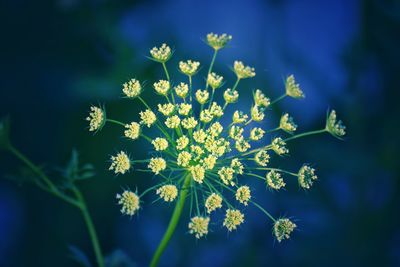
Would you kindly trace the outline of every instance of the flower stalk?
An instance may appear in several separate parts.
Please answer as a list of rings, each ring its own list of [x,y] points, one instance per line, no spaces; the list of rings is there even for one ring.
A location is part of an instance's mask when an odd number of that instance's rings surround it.
[[[191,175],[187,174],[183,182],[183,184],[178,200],[176,204],[171,218],[166,231],[157,248],[152,258],[150,265],[151,267],[155,267],[158,265],[160,258],[167,246],[175,230],[178,223],[183,210],[186,199],[188,192],[189,185],[191,180]]]
[[[55,196],[69,204],[79,209],[87,227],[93,248],[97,263],[97,267],[104,267],[104,258],[101,249],[97,234],[91,217],[87,207],[86,203],[82,194],[76,185],[72,184],[71,190],[74,194],[75,197],[72,197],[61,191],[43,171],[22,153],[11,144],[8,147],[9,152],[10,152],[17,158],[24,163],[27,167],[31,169],[34,174],[38,176],[39,180],[35,179],[35,183],[38,187],[47,192]]]

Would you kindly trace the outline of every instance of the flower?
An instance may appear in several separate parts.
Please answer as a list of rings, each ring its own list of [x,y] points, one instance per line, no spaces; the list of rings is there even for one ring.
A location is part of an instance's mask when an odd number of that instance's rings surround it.
[[[189,89],[188,85],[182,82],[180,84],[175,87],[174,88],[176,93],[179,97],[184,98],[186,97],[189,91]]]
[[[176,148],[179,150],[183,150],[189,143],[189,139],[185,136],[183,136],[179,137],[176,141]]]
[[[268,165],[270,157],[267,151],[265,150],[261,150],[257,152],[254,159],[257,164],[264,167]]]
[[[214,90],[222,86],[223,81],[223,77],[216,74],[217,73],[212,72],[208,74],[207,81],[208,85],[210,85],[213,90]]]
[[[315,175],[315,169],[312,168],[307,165],[303,165],[300,169],[298,173],[298,181],[300,186],[305,189],[310,189],[310,188],[315,180],[317,180],[317,175]]]
[[[276,172],[275,170],[271,170],[271,171],[267,173],[266,178],[266,182],[269,187],[273,189],[278,190],[286,185],[280,173]]]
[[[236,184],[232,181],[235,172],[233,168],[223,166],[218,172],[218,174],[223,183],[227,185],[234,185]]]
[[[163,43],[165,44],[160,45],[162,46],[158,48],[157,47],[153,47],[150,51],[150,53],[153,59],[161,63],[164,63],[168,61],[172,55],[172,52],[170,48],[167,44]]]
[[[239,61],[234,61],[234,71],[237,76],[238,79],[242,79],[254,77],[256,75],[255,70],[254,68],[248,66],[244,66],[243,62]]]
[[[228,231],[232,231],[237,229],[238,226],[244,222],[244,216],[239,210],[233,209],[227,209],[226,212],[225,218],[223,224],[228,230]]]
[[[189,60],[185,61],[187,62],[181,61],[179,63],[179,68],[181,72],[189,76],[193,76],[197,72],[200,65],[200,62]]]
[[[230,128],[229,133],[229,135],[232,139],[237,140],[241,138],[243,138],[243,136],[244,128],[243,128],[239,126],[234,125]]]
[[[145,152],[149,157],[132,161],[123,150],[111,157],[110,170],[116,174],[123,174],[129,171],[135,162],[135,170],[151,172],[161,177],[152,180],[155,184],[143,191],[140,198],[150,192],[155,192],[158,198],[168,202],[178,200],[178,193],[182,191],[182,196],[177,203],[180,207],[190,196],[191,202],[191,211],[198,211],[188,222],[189,232],[199,239],[207,234],[210,221],[209,214],[222,208],[224,201],[225,217],[222,224],[231,232],[244,222],[244,214],[234,207],[242,204],[246,206],[253,205],[274,221],[274,234],[279,241],[289,238],[296,225],[286,218],[276,219],[257,203],[252,194],[253,190],[250,184],[245,185],[241,182],[255,177],[265,181],[265,189],[278,190],[286,186],[283,174],[297,176],[300,187],[309,189],[317,178],[314,169],[304,164],[297,173],[274,167],[270,150],[279,155],[288,155],[287,142],[305,136],[327,132],[337,137],[345,135],[345,126],[337,119],[335,110],[328,112],[325,129],[301,133],[288,138],[272,137],[270,143],[266,142],[264,135],[280,130],[293,134],[298,127],[288,113],[283,113],[278,123],[270,127],[274,120],[263,122],[270,107],[286,96],[303,99],[304,95],[292,74],[285,80],[285,94],[271,101],[260,89],[253,89],[253,104],[245,110],[229,108],[239,101],[238,87],[255,88],[250,85],[242,85],[242,79],[250,78],[256,75],[254,68],[245,65],[240,61],[235,61],[233,65],[236,81],[227,81],[213,69],[218,50],[225,46],[232,39],[228,34],[219,35],[210,33],[205,41],[215,50],[209,70],[202,71],[199,62],[190,60],[178,62],[179,71],[188,76],[188,83],[182,82],[176,77],[170,77],[166,63],[173,54],[169,46],[163,44],[150,50],[151,59],[160,63],[166,78],[151,80],[152,92],[157,95],[152,102],[162,100],[151,106],[141,96],[144,86],[137,79],[132,79],[125,83],[122,88],[125,98],[136,98],[134,105],[143,105],[147,107],[138,114],[132,114],[134,121],[125,124],[113,119],[106,119],[105,108],[92,106],[88,118],[90,131],[98,131],[107,122],[117,127],[123,127],[123,135],[132,140],[142,138],[151,143]],[[139,196],[131,191],[126,191],[117,197],[123,214],[134,215],[139,208],[140,204]],[[3,147],[5,131],[0,122],[0,148]],[[201,86],[202,78],[193,76],[200,71],[207,78]],[[250,101],[240,99],[239,107],[246,107]],[[229,84],[221,91],[216,89],[223,87],[225,83]],[[177,81],[174,85],[171,81]]]
[[[261,106],[266,108],[270,105],[270,101],[269,98],[265,97],[261,90],[257,89],[254,94],[254,101],[257,106]]]
[[[238,110],[234,112],[232,119],[232,123],[237,124],[241,124],[246,122],[248,118],[248,115],[247,115],[241,111],[238,111]]]
[[[209,155],[203,159],[202,160],[203,165],[207,170],[211,170],[214,169],[216,163],[218,158],[216,156],[212,155]]]
[[[286,91],[286,95],[287,95],[294,98],[304,98],[305,96],[301,89],[300,88],[298,83],[297,85],[293,75],[291,75],[287,77],[285,85]]]
[[[220,117],[224,115],[223,110],[221,106],[220,106],[215,102],[213,102],[209,110],[210,110],[211,114],[216,117]]]
[[[181,121],[179,117],[177,115],[173,115],[175,116],[168,117],[165,122],[165,125],[169,128],[174,129],[179,127]]]
[[[272,149],[276,154],[280,155],[284,155],[289,153],[289,150],[284,146],[286,146],[286,142],[281,139],[283,138],[278,137],[274,139],[273,140],[271,144]]]
[[[249,201],[251,197],[251,192],[249,187],[247,186],[242,186],[238,188],[235,195],[237,201],[238,201],[244,205],[247,206]]]
[[[206,110],[201,111],[200,116],[200,121],[204,122],[205,123],[209,123],[214,117],[210,110],[208,109],[204,109]]]
[[[118,204],[122,206],[120,211],[122,212],[120,213],[127,215],[132,216],[139,210],[140,206],[140,202],[139,198],[137,194],[131,191],[126,190],[121,194],[117,194],[116,197],[118,201]]]
[[[115,156],[111,156],[111,160],[112,162],[110,168],[109,166],[109,170],[113,170],[115,174],[121,173],[119,174],[124,174],[130,169],[131,165],[130,160],[126,153],[122,151]]]
[[[210,219],[209,217],[204,217],[196,216],[192,218],[191,217],[191,221],[188,226],[190,235],[191,234],[194,234],[197,239],[201,238],[203,236],[208,234],[208,226]]]
[[[204,143],[207,137],[207,136],[206,132],[202,129],[200,129],[198,130],[194,132],[193,131],[193,136],[194,140],[198,143]]]
[[[134,98],[139,96],[141,92],[142,88],[139,81],[135,79],[132,79],[126,83],[123,84],[123,93],[129,98]]]
[[[133,140],[135,140],[139,138],[141,131],[140,124],[136,122],[131,122],[130,124],[126,124],[125,126],[126,130],[124,132],[125,137],[129,138]]]
[[[281,129],[289,133],[293,133],[297,129],[297,125],[294,122],[292,117],[290,117],[288,113],[284,113],[286,114],[283,114],[280,120],[280,129]]]
[[[207,44],[213,48],[214,50],[218,50],[224,47],[231,41],[232,37],[231,35],[223,34],[220,35],[212,33],[208,33],[210,34],[207,34]]]
[[[242,135],[241,137],[237,138],[235,143],[235,147],[237,150],[237,151],[241,152],[245,152],[251,147],[250,143],[246,141],[243,137]]]
[[[155,114],[149,109],[148,109],[144,111],[139,112],[140,116],[141,119],[140,124],[144,124],[145,125],[149,128],[154,124],[157,119]]]
[[[155,91],[161,95],[162,95],[166,96],[168,93],[170,89],[170,85],[169,81],[165,80],[160,80],[160,81],[153,84]]]
[[[186,167],[188,166],[192,157],[191,153],[190,153],[186,151],[183,151],[179,153],[177,159],[177,163],[179,166]]]
[[[287,218],[281,218],[274,223],[273,231],[275,236],[279,243],[280,242],[283,240],[291,238],[290,237],[290,235],[297,226]]]
[[[169,185],[171,184],[162,186],[156,190],[156,194],[160,196],[165,202],[171,202],[175,200],[178,194],[178,190],[176,186],[174,185]]]
[[[205,206],[207,210],[207,214],[208,212],[209,214],[217,209],[222,208],[222,197],[219,195],[215,193],[211,193],[213,194],[209,195],[207,199],[206,198]]]
[[[199,90],[201,89],[197,90],[195,96],[197,101],[201,104],[205,104],[207,101],[209,97],[209,92],[206,90]]]
[[[186,118],[182,120],[182,124],[183,128],[188,129],[192,129],[196,127],[198,123],[198,121],[193,117],[188,117],[190,118]]]
[[[264,136],[265,132],[262,128],[256,127],[252,129],[250,133],[250,140],[257,141],[259,140]]]
[[[263,112],[264,112],[264,108],[263,108],[260,106],[254,105],[251,110],[251,117],[253,121],[260,122],[264,119],[265,115]]]
[[[325,129],[334,136],[339,138],[340,137],[344,136],[346,134],[345,129],[346,131],[346,128],[341,120],[337,120],[336,112],[337,111],[333,110],[329,113],[327,120]]]
[[[205,175],[205,168],[199,164],[197,165],[191,166],[190,169],[189,169],[192,175],[193,180],[201,184],[203,182]]]
[[[227,89],[226,89],[223,96],[224,96],[224,101],[225,99],[226,103],[234,103],[238,100],[239,96],[238,92],[235,90],[233,90],[229,88]]]
[[[163,151],[167,149],[168,147],[168,141],[164,138],[156,137],[158,138],[154,139],[151,143],[153,144],[155,150],[158,151]]]
[[[106,116],[105,112],[102,108],[95,106],[91,106],[90,109],[91,111],[86,119],[88,122],[89,120],[89,131],[99,131],[105,124],[106,120]]]
[[[166,166],[166,162],[163,158],[159,157],[156,157],[158,158],[151,158],[149,164],[148,163],[148,168],[157,175],[162,171],[166,169],[167,165]]]
[[[180,115],[187,116],[190,112],[192,108],[192,105],[190,104],[185,103],[181,103],[179,106],[178,112]]]
[[[243,167],[243,165],[238,158],[233,158],[235,159],[232,159],[230,166],[234,171],[234,173],[239,174],[243,174],[244,165]]]
[[[165,116],[169,116],[174,112],[175,108],[175,106],[174,105],[170,103],[165,103],[167,104],[158,104],[158,111],[162,113]]]

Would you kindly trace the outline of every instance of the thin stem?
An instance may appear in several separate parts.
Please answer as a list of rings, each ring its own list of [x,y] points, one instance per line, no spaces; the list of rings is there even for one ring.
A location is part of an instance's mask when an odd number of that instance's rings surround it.
[[[89,212],[82,194],[81,193],[76,187],[72,187],[74,188],[72,189],[76,196],[80,204],[80,209],[88,230],[91,240],[94,251],[98,265],[100,267],[104,267],[104,260],[99,242],[93,222]]]
[[[49,178],[44,173],[40,168],[33,163],[24,155],[17,149],[14,146],[10,145],[8,147],[9,151],[13,154],[26,165],[37,175],[39,176],[47,186],[48,187],[40,187],[43,189],[61,199],[74,206],[79,207],[79,203],[74,199],[66,195],[59,191],[59,190]]]
[[[237,87],[240,81],[240,78],[237,78],[237,79],[233,87],[232,86],[232,91],[234,91]]]
[[[260,205],[255,202],[250,200],[251,203],[258,208],[265,214],[274,222],[276,222],[276,219],[268,212],[262,207]]]
[[[157,266],[161,256],[166,248],[166,247],[170,240],[175,230],[180,218],[185,202],[188,191],[188,186],[191,180],[191,175],[188,174],[185,178],[180,194],[179,198],[177,202],[171,218],[167,229],[164,235],[155,252],[151,261],[150,266],[153,267]]]
[[[190,103],[192,103],[192,76],[189,75],[188,78],[189,76],[189,95]]]
[[[267,170],[272,171],[272,170],[288,174],[294,176],[296,176],[297,178],[298,174],[288,171],[277,168],[252,168],[250,169],[257,170]]]
[[[326,132],[326,131],[325,127],[324,129],[311,131],[309,132],[307,132],[295,135],[288,138],[284,139],[284,141],[288,141],[302,137],[305,137],[306,136],[318,134]]]
[[[70,204],[78,208],[81,212],[83,216],[88,229],[97,261],[99,267],[104,267],[104,262],[99,243],[96,232],[85,202],[83,197],[80,191],[79,191],[74,185],[72,189],[77,199],[70,197],[59,191],[59,190],[54,184],[44,173],[40,168],[33,163],[24,155],[14,147],[11,144],[8,148],[14,155],[24,163],[37,175],[44,181],[47,187],[39,186],[43,189],[65,201]]]
[[[287,96],[286,93],[282,95],[276,99],[271,102],[270,105],[272,105],[278,102],[283,99]]]
[[[165,62],[162,62],[162,65],[166,76],[168,81],[170,81],[170,77],[167,69],[166,66]]]
[[[107,119],[107,121],[118,125],[125,126],[125,124],[119,121],[111,119]]]
[[[214,51],[213,55],[212,60],[209,67],[206,79],[206,85],[205,90],[209,89],[208,88],[208,77],[212,70],[217,54],[218,50],[214,50]]]

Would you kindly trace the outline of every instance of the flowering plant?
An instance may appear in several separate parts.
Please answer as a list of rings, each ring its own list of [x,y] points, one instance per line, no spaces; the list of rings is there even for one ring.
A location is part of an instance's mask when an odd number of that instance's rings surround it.
[[[251,78],[256,75],[255,69],[238,60],[233,63],[233,71],[237,79],[231,88],[222,89],[227,83],[223,77],[214,72],[213,68],[218,52],[230,42],[232,37],[226,34],[219,35],[211,33],[207,35],[206,43],[215,51],[205,77],[205,84],[203,89],[194,90],[192,80],[200,72],[200,62],[192,60],[179,61],[179,70],[186,77],[183,81],[172,82],[167,67],[167,63],[174,53],[166,43],[150,50],[150,59],[162,65],[166,77],[153,83],[155,93],[165,99],[155,107],[150,107],[141,96],[144,89],[143,83],[136,79],[132,79],[123,84],[122,91],[125,98],[140,101],[145,107],[132,122],[122,122],[107,117],[105,109],[100,106],[92,106],[88,117],[89,131],[96,132],[100,131],[106,123],[113,123],[122,127],[124,137],[133,140],[144,138],[153,149],[150,159],[132,159],[125,150],[112,156],[109,170],[117,174],[125,174],[129,171],[150,172],[160,177],[156,184],[140,193],[128,190],[115,194],[122,213],[131,216],[139,211],[143,196],[152,192],[165,202],[176,202],[170,223],[151,261],[151,266],[156,266],[176,227],[187,199],[190,199],[190,219],[187,223],[189,233],[200,239],[208,234],[212,214],[223,208],[225,216],[222,225],[229,231],[235,231],[246,219],[240,207],[252,205],[261,210],[273,223],[273,233],[278,242],[288,239],[297,225],[288,218],[276,218],[255,201],[250,187],[243,177],[253,177],[262,181],[270,190],[281,190],[286,184],[283,175],[296,177],[300,188],[309,189],[317,179],[314,168],[305,164],[296,173],[270,166],[270,157],[274,154],[281,156],[288,155],[287,142],[297,138],[327,132],[339,138],[345,135],[345,128],[341,121],[337,120],[335,110],[328,112],[325,128],[319,130],[296,134],[297,126],[291,116],[287,113],[283,114],[276,128],[266,130],[263,122],[267,109],[286,97],[300,99],[306,97],[292,75],[288,76],[285,83],[285,91],[282,96],[272,101],[259,88],[253,91],[254,103],[248,112],[236,109],[234,104],[239,101],[239,84],[241,80]],[[264,135],[281,131],[289,137],[275,137],[270,142],[266,142]],[[223,103],[216,102],[216,93],[223,90]],[[229,125],[223,125],[220,121],[223,116],[230,116]],[[157,135],[152,137],[151,127],[157,129]],[[232,111],[227,110],[232,107]]]

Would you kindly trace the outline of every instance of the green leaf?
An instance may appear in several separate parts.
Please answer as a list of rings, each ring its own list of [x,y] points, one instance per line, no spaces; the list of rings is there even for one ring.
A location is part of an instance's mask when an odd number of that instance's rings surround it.
[[[77,151],[78,150],[73,149],[71,155],[71,157],[64,171],[64,176],[67,180],[66,183],[69,184],[79,180],[82,180],[92,178],[95,174],[93,165],[89,164],[85,164],[82,166],[79,165],[79,155]]]

